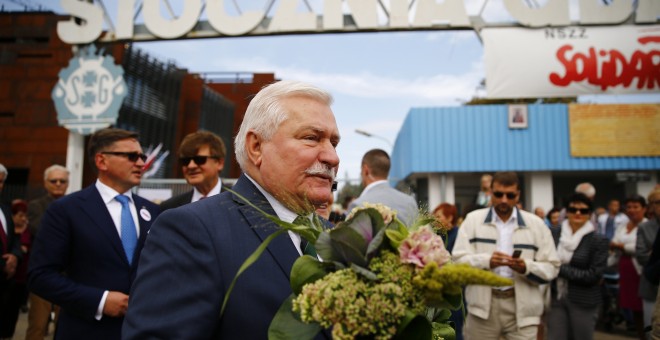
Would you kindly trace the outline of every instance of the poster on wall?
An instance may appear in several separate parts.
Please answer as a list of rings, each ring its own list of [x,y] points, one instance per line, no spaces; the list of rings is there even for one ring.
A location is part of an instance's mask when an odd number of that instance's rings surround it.
[[[487,98],[573,97],[578,95],[656,93],[660,92],[660,25],[643,26],[575,27],[532,29],[524,28],[488,28],[483,30],[481,34],[483,40],[486,71]]]
[[[660,156],[660,104],[569,104],[568,109],[569,119],[570,149],[572,157],[655,157]]]
[[[508,127],[511,129],[526,129],[528,126],[528,112],[526,104],[512,104],[508,106]]]

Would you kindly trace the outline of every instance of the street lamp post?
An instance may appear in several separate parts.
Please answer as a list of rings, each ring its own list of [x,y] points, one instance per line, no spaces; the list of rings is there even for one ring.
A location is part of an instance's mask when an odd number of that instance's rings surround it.
[[[377,135],[371,133],[360,129],[355,129],[355,131],[356,133],[367,137],[371,137],[383,140],[384,141],[393,149],[393,144],[387,138]]]

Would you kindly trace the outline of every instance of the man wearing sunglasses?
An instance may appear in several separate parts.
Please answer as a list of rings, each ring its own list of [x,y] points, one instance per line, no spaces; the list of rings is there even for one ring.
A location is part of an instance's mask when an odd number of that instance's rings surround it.
[[[69,170],[63,166],[55,164],[47,168],[44,172],[44,187],[47,193],[40,197],[29,202],[27,211],[28,219],[28,227],[33,238],[37,235],[42,218],[49,205],[54,201],[65,195],[68,188],[69,180]],[[26,333],[26,340],[42,340],[46,337],[50,315],[54,308],[56,313],[59,313],[59,308],[55,306],[50,302],[42,298],[35,294],[31,293],[29,297],[28,327]]]
[[[179,160],[182,167],[182,171],[187,183],[193,186],[193,190],[171,198],[161,203],[161,211],[178,207],[182,205],[197,201],[204,198],[219,194],[222,190],[223,185],[219,177],[219,173],[223,170],[226,151],[224,143],[220,137],[208,131],[199,131],[185,136],[179,148]]]
[[[468,313],[464,333],[466,339],[499,339],[503,337],[507,339],[536,339],[538,326],[544,309],[544,294],[538,285],[550,283],[557,275],[559,270],[559,261],[550,230],[538,216],[517,208],[520,192],[518,177],[514,172],[498,172],[493,176],[492,187],[491,206],[471,212],[460,227],[453,251],[454,260],[459,263],[467,263],[475,267],[493,271],[499,275],[510,278],[514,281],[514,286],[494,288],[486,286],[468,285],[465,292]]]
[[[102,129],[93,134],[88,141],[88,156],[97,171],[97,179],[95,183],[82,190],[56,200],[50,204],[42,220],[30,260],[28,275],[28,284],[32,292],[60,306],[61,310],[57,324],[55,338],[64,339],[120,339],[122,322],[128,306],[128,296],[136,271],[141,250],[152,222],[159,213],[158,206],[132,193],[131,189],[140,184],[145,158],[136,133],[119,129]]]

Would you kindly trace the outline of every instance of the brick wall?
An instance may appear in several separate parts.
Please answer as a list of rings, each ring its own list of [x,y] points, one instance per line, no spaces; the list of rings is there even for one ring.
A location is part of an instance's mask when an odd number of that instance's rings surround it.
[[[42,186],[44,169],[54,163],[65,165],[68,131],[57,124],[56,112],[51,97],[51,92],[57,80],[60,69],[66,67],[72,55],[71,47],[60,41],[54,29],[55,25],[62,17],[49,12],[15,12],[11,13],[0,13],[0,146],[0,162],[10,170],[6,191],[3,195],[4,200],[16,198],[33,198],[44,193]]]

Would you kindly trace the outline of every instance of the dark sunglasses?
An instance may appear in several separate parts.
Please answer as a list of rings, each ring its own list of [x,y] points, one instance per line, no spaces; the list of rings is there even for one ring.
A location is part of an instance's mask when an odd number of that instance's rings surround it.
[[[518,194],[517,193],[509,192],[505,193],[497,191],[495,191],[494,193],[493,191],[493,196],[495,196],[497,198],[502,198],[505,194],[507,198],[508,199],[514,199],[516,198]]]
[[[65,184],[69,181],[65,179],[49,179],[48,182],[50,182],[52,184],[56,184],[58,183]]]
[[[183,166],[187,166],[190,162],[192,160],[195,164],[199,166],[205,164],[208,158],[214,159],[218,160],[220,158],[217,156],[201,156],[197,155],[197,156],[186,157],[182,157],[179,159],[181,163]]]
[[[568,207],[567,210],[567,212],[575,214],[575,213],[580,212],[580,214],[585,215],[589,214],[592,211],[588,208],[582,208]]]
[[[106,152],[101,152],[101,154],[106,154],[126,157],[129,161],[133,162],[137,162],[138,158],[142,160],[144,162],[146,162],[148,156],[142,153],[134,152],[112,152],[108,151]]]

